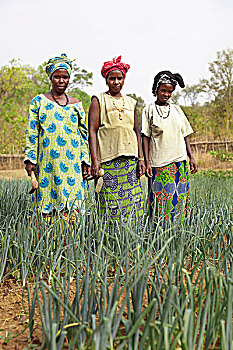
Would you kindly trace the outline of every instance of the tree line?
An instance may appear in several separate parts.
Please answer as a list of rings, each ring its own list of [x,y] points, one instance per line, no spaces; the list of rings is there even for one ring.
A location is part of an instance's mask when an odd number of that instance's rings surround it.
[[[188,85],[182,90],[175,91],[172,96],[172,102],[179,103],[193,126],[195,133],[193,137],[198,140],[209,139],[218,139],[231,138],[233,131],[232,117],[233,111],[233,49],[228,49],[217,52],[215,60],[209,64],[209,79],[200,79],[198,84]],[[43,93],[50,90],[50,83],[47,75],[45,69],[46,62],[36,68],[26,65],[21,64],[20,60],[13,59],[7,65],[0,67],[0,121],[1,125],[0,132],[0,153],[22,153],[24,148],[25,131],[27,121],[28,107],[31,99],[38,94]],[[85,110],[87,113],[91,100],[90,96],[83,91],[83,87],[92,85],[93,74],[73,64],[73,77],[69,86],[68,93],[82,101]],[[140,115],[145,103],[143,99],[133,93],[129,95],[137,100],[137,110],[138,118],[140,121]]]
[[[19,59],[12,59],[7,65],[0,67],[0,121],[1,125],[0,132],[0,153],[23,153],[29,104],[32,98],[37,95],[48,91],[52,88],[48,77],[45,71],[46,61],[35,69],[29,65],[22,65]],[[87,112],[91,101],[90,96],[81,89],[85,86],[90,86],[92,83],[93,74],[88,72],[74,64],[73,67],[73,77],[69,86],[69,95],[77,98],[82,101],[84,108]]]
[[[233,49],[225,49],[227,50],[218,51],[215,60],[209,64],[209,79],[200,79],[198,84],[192,85],[188,85],[180,92],[174,93],[173,100],[177,102],[183,101],[183,109],[190,121],[195,131],[195,137],[198,139],[217,139],[232,138],[233,128],[232,120],[233,108]]]

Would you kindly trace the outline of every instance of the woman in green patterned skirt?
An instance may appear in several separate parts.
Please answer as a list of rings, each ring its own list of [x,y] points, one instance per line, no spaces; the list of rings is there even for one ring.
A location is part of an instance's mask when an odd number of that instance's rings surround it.
[[[180,107],[174,104],[170,104],[168,101],[178,83],[183,89],[184,83],[182,78],[179,73],[173,74],[169,71],[162,71],[155,76],[152,91],[154,96],[156,96],[156,101],[143,109],[141,120],[141,132],[143,139],[143,149],[148,180],[149,198],[149,208],[150,216],[160,220],[172,219],[179,217],[183,218],[190,208],[189,182],[186,158],[189,157],[191,174],[197,172],[197,164],[192,155],[188,137],[193,131],[186,117]]]
[[[136,213],[141,222],[143,217],[143,199],[140,178],[144,173],[145,169],[136,112],[136,101],[130,97],[121,94],[121,91],[129,65],[121,62],[121,56],[104,63],[101,73],[106,80],[108,87],[108,91],[92,97],[92,100],[89,112],[88,126],[89,130],[89,144],[91,156],[91,171],[93,176],[97,177],[100,168],[104,168],[103,186],[99,194],[100,209],[103,214],[108,213],[113,221],[120,221],[120,217],[125,222]]]

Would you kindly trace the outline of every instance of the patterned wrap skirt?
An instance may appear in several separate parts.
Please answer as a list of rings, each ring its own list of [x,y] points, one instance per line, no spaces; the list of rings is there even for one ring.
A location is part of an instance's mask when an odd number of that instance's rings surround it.
[[[181,162],[174,162],[165,166],[156,168],[151,168],[153,173],[152,178],[148,180],[148,191],[149,211],[150,217],[155,217],[160,221],[167,220],[171,219],[172,221],[176,218],[181,217],[182,221],[184,217],[190,214],[190,202],[189,179],[187,165],[186,160]]]
[[[127,222],[129,218],[137,216],[140,222],[140,226],[142,226],[144,210],[144,204],[141,183],[136,174],[137,160],[135,157],[129,157],[121,156],[121,157],[102,163],[101,166],[104,170],[103,183],[102,189],[97,197],[100,207],[100,214],[105,215],[109,215],[112,221],[120,221]]]

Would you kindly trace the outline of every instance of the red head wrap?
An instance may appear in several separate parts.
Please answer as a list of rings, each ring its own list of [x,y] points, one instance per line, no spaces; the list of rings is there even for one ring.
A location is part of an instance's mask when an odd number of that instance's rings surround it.
[[[112,59],[114,60],[110,61],[104,62],[103,66],[101,70],[101,73],[104,78],[106,78],[109,72],[115,70],[117,70],[121,71],[125,79],[125,76],[130,67],[131,66],[122,62],[121,61],[121,56],[119,56],[114,58]]]

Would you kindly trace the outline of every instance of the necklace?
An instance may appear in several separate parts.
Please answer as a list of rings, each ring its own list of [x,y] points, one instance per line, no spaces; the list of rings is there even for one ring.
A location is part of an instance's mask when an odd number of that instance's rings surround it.
[[[125,104],[124,98],[121,94],[122,102],[123,100],[122,108],[118,108],[115,103],[114,99],[110,93],[109,94],[109,95],[111,99],[112,103],[114,107],[119,113],[119,119],[122,120],[122,114],[124,114]]]
[[[69,101],[68,97],[66,93],[64,93],[66,98],[66,103],[63,105],[59,103],[59,102],[54,96],[52,89],[51,88],[51,92],[50,90],[52,97],[57,104],[62,107],[68,106],[67,105]]]
[[[155,102],[155,107],[158,114],[162,119],[164,119],[168,118],[168,117],[170,113],[170,103],[168,106],[168,112],[166,116],[164,116],[162,111],[161,108],[159,112],[159,110],[156,103]]]

